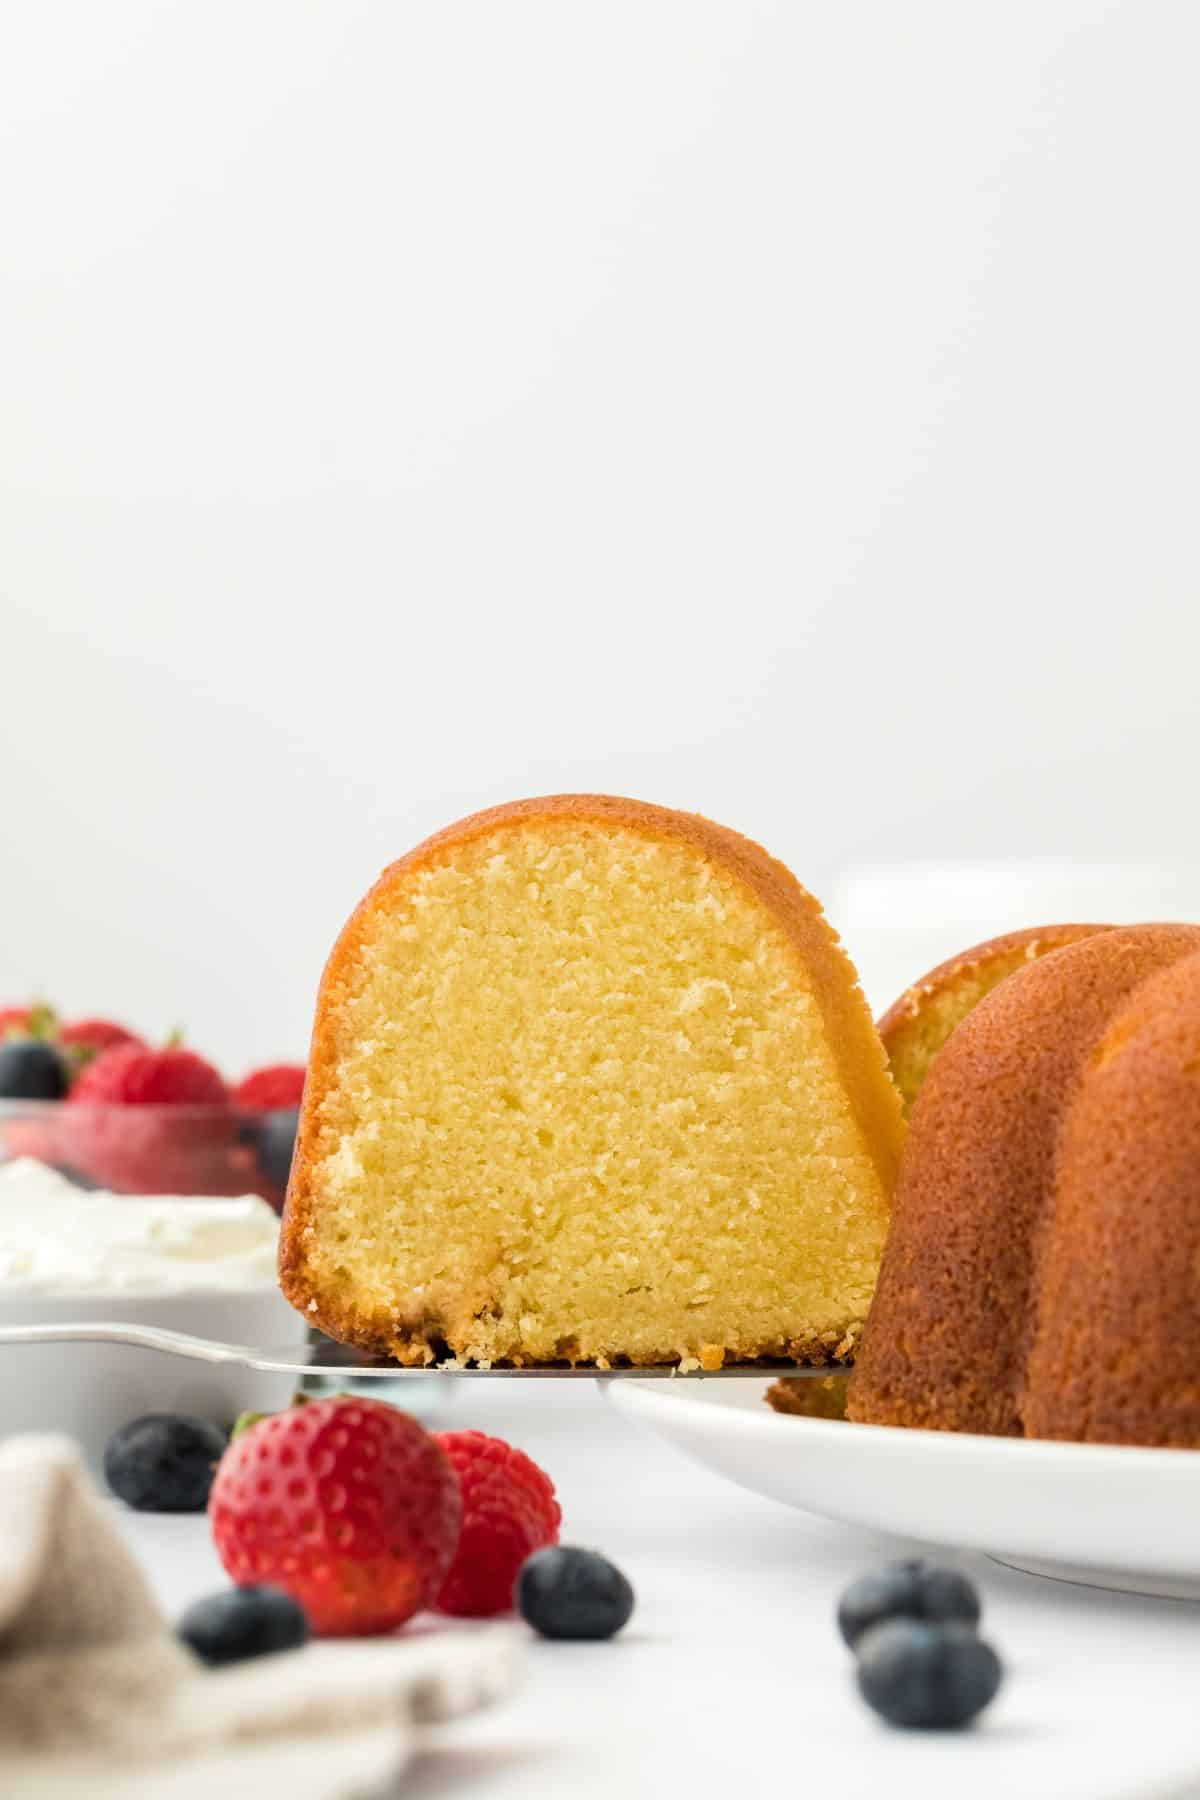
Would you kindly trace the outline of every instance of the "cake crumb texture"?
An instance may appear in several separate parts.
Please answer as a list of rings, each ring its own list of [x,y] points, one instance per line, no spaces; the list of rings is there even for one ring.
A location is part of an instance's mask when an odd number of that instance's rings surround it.
[[[441,833],[387,870],[347,925],[325,971],[280,1251],[283,1291],[331,1334],[419,1364],[451,1355],[474,1362],[721,1363],[764,1356],[825,1363],[854,1345],[874,1289],[903,1132],[900,1102],[852,967],[814,899],[759,847],[708,821],[631,801],[569,795],[492,810]]]
[[[772,1383],[765,1396],[768,1405],[776,1412],[787,1415],[828,1420],[844,1420],[846,1416],[848,1385],[851,1378],[847,1373],[799,1378],[784,1377]]]

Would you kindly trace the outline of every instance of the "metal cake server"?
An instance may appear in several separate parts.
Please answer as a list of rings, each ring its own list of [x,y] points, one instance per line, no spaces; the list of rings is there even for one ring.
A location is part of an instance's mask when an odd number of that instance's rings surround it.
[[[233,1364],[268,1373],[388,1379],[436,1374],[532,1379],[700,1379],[822,1376],[846,1372],[849,1365],[802,1366],[782,1360],[730,1365],[714,1371],[696,1369],[681,1372],[673,1365],[600,1369],[592,1366],[478,1367],[452,1364],[408,1367],[392,1363],[370,1366],[319,1360],[319,1347],[309,1345],[251,1346],[227,1343],[155,1327],[104,1321],[73,1323],[56,1323],[0,1327],[0,1346],[72,1343],[109,1343],[156,1351],[211,1364]]]

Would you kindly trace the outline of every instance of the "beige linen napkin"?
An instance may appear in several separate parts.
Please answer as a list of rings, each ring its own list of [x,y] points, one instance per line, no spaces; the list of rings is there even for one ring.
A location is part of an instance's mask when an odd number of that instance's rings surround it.
[[[292,1800],[360,1800],[391,1787],[414,1751],[416,1726],[474,1709],[509,1690],[520,1658],[518,1633],[508,1626],[439,1631],[365,1642],[321,1644],[208,1672],[176,1641],[67,1438],[26,1436],[0,1443],[0,1793],[44,1800],[87,1794],[90,1800],[115,1800],[130,1794],[185,1800],[266,1792],[269,1784]]]

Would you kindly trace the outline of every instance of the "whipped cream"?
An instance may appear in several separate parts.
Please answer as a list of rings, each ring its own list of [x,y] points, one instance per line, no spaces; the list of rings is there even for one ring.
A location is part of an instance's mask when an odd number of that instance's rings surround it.
[[[56,1171],[25,1157],[0,1167],[0,1293],[68,1294],[133,1292],[173,1294],[196,1290],[246,1291],[276,1287],[277,1216],[261,1197],[128,1196],[80,1189]]]

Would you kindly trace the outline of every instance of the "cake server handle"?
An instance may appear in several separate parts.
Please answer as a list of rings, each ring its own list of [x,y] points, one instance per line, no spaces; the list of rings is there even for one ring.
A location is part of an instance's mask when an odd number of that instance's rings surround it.
[[[257,1347],[226,1343],[162,1328],[116,1322],[101,1321],[0,1326],[0,1346],[106,1343],[156,1351],[211,1364],[234,1364],[267,1373],[336,1376],[355,1380],[443,1375],[529,1379],[701,1379],[823,1376],[846,1371],[846,1365],[811,1367],[780,1361],[737,1364],[710,1371],[697,1369],[681,1372],[671,1364],[601,1370],[589,1365],[553,1367],[479,1367],[450,1364],[409,1367],[391,1363],[371,1366],[322,1362],[312,1346],[300,1345]]]

